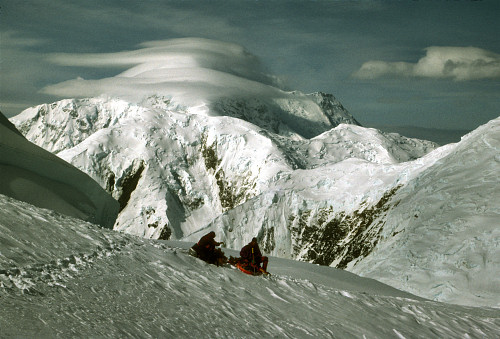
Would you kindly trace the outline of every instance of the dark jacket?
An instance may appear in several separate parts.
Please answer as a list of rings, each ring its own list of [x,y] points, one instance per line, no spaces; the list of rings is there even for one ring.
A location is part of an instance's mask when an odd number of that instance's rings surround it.
[[[262,260],[262,256],[261,252],[257,243],[253,243],[251,242],[243,247],[240,252],[240,254],[241,258],[247,260],[251,262],[254,259],[256,263],[257,262],[261,262]],[[252,250],[253,248],[253,252],[252,254]]]
[[[199,248],[203,251],[213,251],[217,245],[221,244],[215,241],[215,234],[211,232],[207,234],[200,239],[198,243]]]

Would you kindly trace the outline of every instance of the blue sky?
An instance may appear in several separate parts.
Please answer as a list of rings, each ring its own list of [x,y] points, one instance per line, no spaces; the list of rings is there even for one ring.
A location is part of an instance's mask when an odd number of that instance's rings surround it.
[[[105,67],[63,65],[54,61],[55,53],[111,53],[138,49],[139,44],[150,41],[187,37],[199,37],[240,44],[257,57],[267,71],[280,77],[289,89],[307,92],[321,91],[334,94],[364,126],[395,125],[409,125],[429,128],[472,129],[500,115],[500,22],[500,1],[221,1],[111,1],[34,0],[26,1],[3,0],[1,6],[1,55],[0,110],[9,117],[30,106],[62,99],[43,90],[48,86],[79,77],[86,79],[99,79],[116,75],[127,68],[122,65],[109,65]]]

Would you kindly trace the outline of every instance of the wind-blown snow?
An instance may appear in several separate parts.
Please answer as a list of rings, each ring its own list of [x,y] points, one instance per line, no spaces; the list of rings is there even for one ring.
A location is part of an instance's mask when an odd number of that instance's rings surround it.
[[[0,195],[0,327],[4,337],[183,337],[187,336],[228,338],[241,337],[365,337],[376,338],[399,337],[466,337],[475,338],[494,337],[500,330],[499,310],[449,305],[424,300],[382,284],[341,270],[283,259],[271,258],[269,269],[274,273],[270,278],[248,276],[235,269],[212,266],[187,255],[188,243],[147,240],[105,229]],[[227,254],[235,253],[226,249]]]
[[[28,141],[2,116],[0,123],[0,193],[44,208],[48,208],[67,215],[77,217],[112,229],[118,212],[118,204],[91,178],[60,158]]]

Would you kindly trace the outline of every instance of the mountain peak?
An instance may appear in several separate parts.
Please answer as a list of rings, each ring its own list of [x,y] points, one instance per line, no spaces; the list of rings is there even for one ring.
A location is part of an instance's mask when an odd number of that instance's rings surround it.
[[[93,54],[83,55],[60,54],[53,56],[54,61],[67,65],[85,66],[132,65],[129,69],[113,77],[94,80],[75,79],[46,87],[43,92],[68,98],[97,97],[103,95],[120,98],[132,103],[143,104],[150,102],[156,98],[162,98],[160,102],[153,102],[154,105],[160,104],[165,108],[173,108],[214,116],[219,115],[237,117],[273,132],[310,138],[334,127],[340,123],[358,123],[333,96],[322,93],[308,95],[298,92],[287,92],[282,89],[276,76],[267,73],[257,57],[238,45],[205,39],[186,38],[143,43],[138,50],[106,54]]]

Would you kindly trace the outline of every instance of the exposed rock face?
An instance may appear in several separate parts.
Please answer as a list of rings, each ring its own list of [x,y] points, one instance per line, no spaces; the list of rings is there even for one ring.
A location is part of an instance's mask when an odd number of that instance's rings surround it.
[[[390,208],[397,206],[397,202],[390,202],[391,198],[400,187],[396,187],[385,193],[381,199],[373,206],[368,206],[361,204],[360,209],[348,214],[342,212],[335,214],[332,207],[305,211],[298,216],[291,215],[289,227],[294,245],[294,253],[300,256],[302,260],[322,265],[333,265],[339,268],[345,268],[351,261],[365,257],[373,250],[380,238],[380,233],[383,229],[385,217]]]

